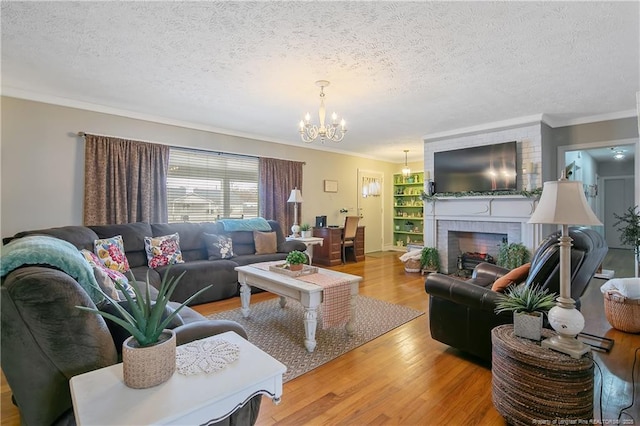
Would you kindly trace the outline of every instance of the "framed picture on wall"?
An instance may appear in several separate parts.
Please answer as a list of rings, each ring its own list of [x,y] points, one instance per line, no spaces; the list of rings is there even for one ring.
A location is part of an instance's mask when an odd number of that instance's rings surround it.
[[[324,180],[324,192],[338,193],[338,181],[332,180]]]

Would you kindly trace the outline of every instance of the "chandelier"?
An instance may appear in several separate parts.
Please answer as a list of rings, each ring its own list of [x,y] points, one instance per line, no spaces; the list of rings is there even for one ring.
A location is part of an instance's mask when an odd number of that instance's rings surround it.
[[[325,125],[325,121],[326,111],[324,103],[324,99],[325,95],[323,89],[331,83],[325,80],[318,80],[315,84],[320,87],[320,93],[319,126],[310,123],[311,117],[309,113],[306,114],[304,120],[301,120],[299,124],[301,139],[306,143],[310,143],[319,137],[324,144],[325,138],[334,142],[339,142],[343,139],[346,132],[347,132],[345,120],[343,119],[339,121],[335,111],[332,115],[330,124]]]

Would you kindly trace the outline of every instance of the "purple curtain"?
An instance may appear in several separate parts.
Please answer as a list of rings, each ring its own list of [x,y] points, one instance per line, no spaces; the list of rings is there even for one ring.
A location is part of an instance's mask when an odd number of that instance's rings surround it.
[[[138,222],[163,223],[168,222],[168,213],[166,184],[170,147],[165,145],[86,134],[85,139],[85,183],[84,206],[84,225],[116,224]]]
[[[279,222],[285,235],[289,235],[289,229],[293,225],[294,215],[294,208],[292,204],[287,203],[291,190],[295,188],[301,189],[303,177],[303,162],[299,162],[268,158],[260,158],[259,166],[260,170],[259,195],[260,216],[272,220]],[[298,204],[298,217],[300,222],[302,204]]]

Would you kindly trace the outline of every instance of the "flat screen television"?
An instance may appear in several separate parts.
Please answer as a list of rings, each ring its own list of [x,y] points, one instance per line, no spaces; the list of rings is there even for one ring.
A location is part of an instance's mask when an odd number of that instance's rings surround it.
[[[434,173],[435,193],[482,192],[515,191],[517,187],[517,169],[516,165],[517,153],[516,141],[438,152],[434,152]]]

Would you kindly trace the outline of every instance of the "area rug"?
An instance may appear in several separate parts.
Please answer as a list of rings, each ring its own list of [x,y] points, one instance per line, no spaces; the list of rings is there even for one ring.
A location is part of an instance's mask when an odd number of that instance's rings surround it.
[[[351,336],[347,335],[344,326],[323,330],[320,313],[316,335],[317,345],[313,353],[309,353],[304,346],[303,307],[297,302],[290,299],[283,310],[279,305],[279,297],[251,305],[250,318],[243,318],[239,308],[207,316],[211,319],[233,320],[241,324],[248,333],[249,341],[263,350],[287,366],[287,371],[283,378],[285,382],[293,379],[334,359],[343,354],[386,333],[403,324],[425,313],[414,309],[358,295],[356,299],[356,322],[355,333]]]

